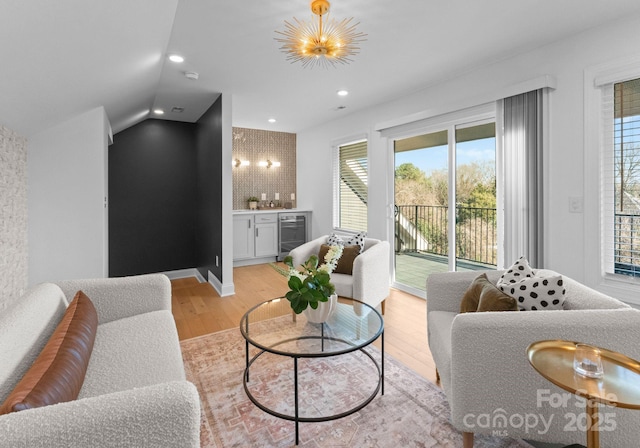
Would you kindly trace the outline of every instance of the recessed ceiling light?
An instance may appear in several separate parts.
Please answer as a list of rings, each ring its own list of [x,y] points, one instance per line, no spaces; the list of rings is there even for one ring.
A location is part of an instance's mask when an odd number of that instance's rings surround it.
[[[177,63],[181,63],[184,62],[184,58],[182,56],[175,54],[173,54],[169,56],[170,61]]]
[[[154,109],[154,114],[158,115],[162,115],[164,114],[164,110],[160,109]]]
[[[268,119],[268,122],[271,123],[275,123],[276,121],[276,119],[275,118],[272,118]]]
[[[346,96],[350,93],[346,90],[342,89],[343,90],[338,90],[337,93],[339,96]]]

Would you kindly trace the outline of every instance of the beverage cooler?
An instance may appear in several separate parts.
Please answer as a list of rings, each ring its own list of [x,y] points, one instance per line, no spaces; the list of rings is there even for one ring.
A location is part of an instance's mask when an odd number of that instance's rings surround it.
[[[308,241],[309,233],[309,214],[305,212],[293,212],[289,213],[279,213],[279,251],[278,260],[281,261],[286,257],[291,250],[303,244]]]

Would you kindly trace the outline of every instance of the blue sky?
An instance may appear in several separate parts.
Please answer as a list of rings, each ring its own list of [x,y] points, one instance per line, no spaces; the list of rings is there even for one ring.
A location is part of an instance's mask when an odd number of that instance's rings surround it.
[[[396,167],[404,163],[412,163],[423,171],[428,175],[434,170],[446,169],[448,164],[447,146],[439,146],[426,149],[401,152],[395,154],[395,165]],[[475,140],[458,144],[456,150],[457,164],[462,165],[474,162],[480,162],[490,160],[495,162],[495,138],[486,138],[488,139]]]

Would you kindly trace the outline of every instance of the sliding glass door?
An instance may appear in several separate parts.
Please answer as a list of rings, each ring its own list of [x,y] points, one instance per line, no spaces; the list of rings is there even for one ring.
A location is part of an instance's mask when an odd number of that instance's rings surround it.
[[[432,273],[454,270],[474,270],[495,267],[497,260],[496,169],[495,119],[479,122],[451,124],[444,129],[394,140],[394,240],[395,284],[400,288],[419,293],[424,291],[427,276]]]
[[[455,132],[456,181],[455,270],[473,270],[495,268],[497,264],[497,202],[495,122],[457,126]]]
[[[424,290],[426,277],[430,273],[448,271],[448,237],[449,167],[448,133],[444,130],[398,140],[394,141],[395,179],[394,187],[395,213],[395,282],[412,288]]]

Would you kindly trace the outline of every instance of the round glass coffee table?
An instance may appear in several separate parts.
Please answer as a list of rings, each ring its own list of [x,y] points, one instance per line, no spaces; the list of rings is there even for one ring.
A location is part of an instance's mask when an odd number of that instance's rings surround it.
[[[297,315],[292,312],[288,301],[284,298],[277,298],[262,303],[250,309],[241,319],[240,330],[245,339],[246,363],[243,381],[246,394],[257,407],[273,416],[295,422],[295,444],[299,444],[299,422],[324,422],[341,418],[359,411],[372,401],[379,392],[384,396],[384,322],[382,317],[374,308],[360,301],[350,299],[338,301],[336,308],[325,323],[309,323],[303,314]],[[329,415],[305,414],[301,408],[299,389],[301,374],[311,378],[315,384],[332,379],[333,374],[324,372],[325,366],[314,366],[306,362],[299,366],[302,359],[348,356],[357,356],[353,362],[362,363],[367,375],[372,375],[370,388],[363,392],[363,398]],[[292,409],[282,409],[279,403],[268,402],[266,398],[270,384],[252,391],[250,375],[268,375],[273,373],[260,369],[260,359],[265,353],[293,358],[292,386],[293,400]],[[365,348],[379,338],[381,347],[379,361]],[[319,396],[318,400],[331,401],[330,397]],[[250,345],[257,349],[254,354],[250,355]],[[277,378],[270,379],[275,390]],[[323,393],[315,391],[317,396]]]

